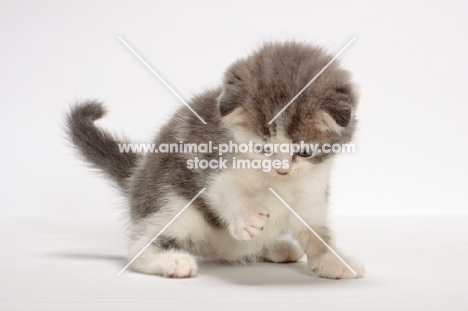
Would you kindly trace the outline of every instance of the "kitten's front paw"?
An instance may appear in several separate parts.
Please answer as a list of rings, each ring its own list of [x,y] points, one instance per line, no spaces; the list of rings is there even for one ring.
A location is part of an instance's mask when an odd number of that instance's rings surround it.
[[[238,240],[249,240],[262,233],[267,222],[270,216],[268,210],[259,210],[253,211],[245,216],[234,219],[228,227],[229,231],[234,238]]]
[[[358,274],[356,275],[341,262],[333,253],[327,252],[321,256],[312,260],[308,261],[308,265],[314,273],[321,277],[325,278],[336,279],[343,279],[356,278],[363,277],[365,272],[364,266],[358,262],[351,259],[342,257],[345,262]]]

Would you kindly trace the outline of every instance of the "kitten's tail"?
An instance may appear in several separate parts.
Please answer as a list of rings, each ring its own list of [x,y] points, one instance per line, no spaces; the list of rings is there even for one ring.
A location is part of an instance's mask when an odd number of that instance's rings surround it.
[[[101,102],[89,100],[73,107],[67,116],[66,121],[70,139],[74,145],[80,152],[83,157],[95,167],[99,168],[115,181],[125,192],[128,187],[127,182],[132,173],[138,159],[138,155],[131,152],[120,152],[119,143],[126,143],[97,127],[93,122],[104,116],[106,112]]]

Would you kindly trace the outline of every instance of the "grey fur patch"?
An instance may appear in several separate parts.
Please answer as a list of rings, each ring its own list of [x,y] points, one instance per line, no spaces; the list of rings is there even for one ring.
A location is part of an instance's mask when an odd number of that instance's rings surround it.
[[[172,238],[167,236],[161,235],[152,243],[159,248],[157,249],[166,250],[180,250],[181,248],[180,244],[179,244],[175,238]]]

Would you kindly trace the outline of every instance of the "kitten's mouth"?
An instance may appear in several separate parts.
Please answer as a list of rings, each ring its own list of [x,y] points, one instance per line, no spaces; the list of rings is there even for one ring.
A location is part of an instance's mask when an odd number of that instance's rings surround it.
[[[290,175],[289,174],[290,172],[281,171],[277,170],[277,172],[276,170],[277,174],[284,176]]]
[[[276,171],[278,175],[286,176],[291,174],[292,168],[291,170],[292,162],[292,155],[288,153],[282,152],[278,152],[273,154],[272,159],[275,161],[279,161],[283,164],[282,165],[281,167],[275,167]]]

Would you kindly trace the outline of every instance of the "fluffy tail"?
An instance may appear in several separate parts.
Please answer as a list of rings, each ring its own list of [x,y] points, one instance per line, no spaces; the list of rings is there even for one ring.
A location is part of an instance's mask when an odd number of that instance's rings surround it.
[[[125,191],[127,188],[127,179],[131,176],[133,169],[136,165],[138,156],[134,153],[124,153],[120,152],[119,145],[122,141],[99,128],[93,122],[101,118],[106,112],[102,104],[98,102],[89,100],[83,103],[76,105],[67,116],[67,125],[71,141],[80,152],[84,158],[94,166],[102,170],[110,177]]]

